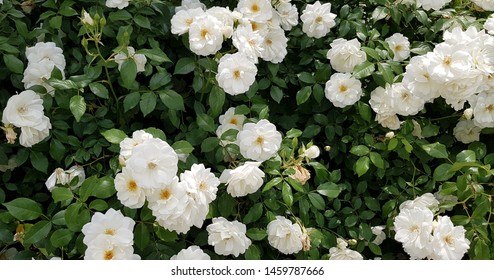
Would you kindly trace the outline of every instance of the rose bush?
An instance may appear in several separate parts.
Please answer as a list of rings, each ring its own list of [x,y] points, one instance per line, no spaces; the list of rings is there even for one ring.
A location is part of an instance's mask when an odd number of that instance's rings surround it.
[[[0,142],[0,259],[410,259],[494,259],[493,187],[494,141],[494,28],[491,1],[405,0],[354,0],[330,2],[286,0],[197,1],[125,0],[0,0],[0,81],[0,103],[4,140]]]

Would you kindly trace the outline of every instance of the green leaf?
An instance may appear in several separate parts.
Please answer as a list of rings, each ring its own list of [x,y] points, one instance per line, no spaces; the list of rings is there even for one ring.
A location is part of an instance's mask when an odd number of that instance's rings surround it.
[[[61,248],[66,246],[69,244],[73,237],[73,232],[68,229],[63,228],[55,231],[53,233],[50,238],[50,241],[53,246],[57,248]]]
[[[98,183],[94,189],[92,193],[93,196],[103,199],[111,197],[116,191],[114,184],[114,180],[113,178],[109,176],[105,176],[105,177],[100,178]]]
[[[143,114],[145,116],[152,112],[155,108],[156,106],[157,98],[155,93],[150,91],[146,91],[141,95],[140,106],[141,111]]]
[[[269,190],[273,187],[279,185],[283,180],[283,178],[281,177],[276,177],[272,179],[267,183],[266,183],[262,191],[263,192],[265,192]]]
[[[181,57],[177,62],[175,66],[174,74],[187,74],[193,71],[194,71],[195,67],[196,67],[194,59],[189,57]]]
[[[359,114],[362,118],[363,119],[368,122],[371,122],[372,118],[372,111],[370,107],[367,103],[360,101],[358,101],[357,106]]]
[[[160,226],[156,224],[153,224],[154,230],[156,234],[157,237],[161,240],[167,242],[173,242],[177,240],[178,238],[177,233],[173,231],[169,231]]]
[[[150,134],[155,138],[158,138],[164,141],[166,141],[167,138],[165,133],[160,129],[153,127],[149,127],[145,129],[144,130],[144,131]]]
[[[202,113],[198,113],[197,116],[197,123],[199,127],[200,128],[205,131],[215,133],[216,128],[214,122],[214,121],[211,117],[206,114]]]
[[[63,17],[61,16],[53,16],[49,21],[49,23],[50,27],[56,30],[60,30],[61,29],[62,21]]]
[[[52,197],[55,203],[56,202],[65,201],[73,198],[74,196],[71,190],[67,188],[61,187],[57,187],[52,190]]]
[[[123,85],[127,87],[131,85],[136,79],[137,73],[137,67],[135,61],[132,59],[126,59],[122,64],[120,71],[120,76],[123,82]]]
[[[283,98],[283,92],[280,88],[276,86],[272,86],[270,91],[270,95],[272,99],[278,103],[280,103],[282,98]]]
[[[374,253],[376,255],[382,255],[382,253],[381,248],[377,245],[371,242],[367,244],[369,245],[368,246],[372,253]]]
[[[85,202],[92,194],[93,196],[93,192],[97,185],[98,185],[99,181],[98,176],[94,175],[84,180],[84,181],[78,190],[79,197],[82,202]]]
[[[378,63],[378,69],[381,75],[386,83],[391,84],[394,82],[394,76],[395,76],[389,64],[385,63]]]
[[[370,151],[368,147],[364,145],[356,145],[358,146],[354,146],[350,149],[350,153],[351,153],[357,156],[363,156],[369,154],[369,150]]]
[[[100,199],[96,199],[92,201],[91,202],[88,207],[91,209],[102,212],[103,211],[107,210],[109,208],[108,205],[105,200]]]
[[[181,95],[176,92],[172,90],[162,90],[164,91],[159,91],[159,95],[161,100],[166,107],[172,110],[180,111],[184,111],[185,110],[183,98]]]
[[[40,204],[30,199],[20,197],[22,198],[17,198],[9,202],[3,204],[7,209],[12,216],[21,221],[32,220],[36,219],[42,215],[42,209]]]
[[[258,228],[251,228],[247,230],[246,235],[251,239],[257,241],[264,240],[262,239],[266,238],[267,234],[265,230]]]
[[[134,108],[138,105],[141,98],[140,93],[138,92],[131,92],[125,96],[123,104],[124,104],[124,111],[126,112]]]
[[[32,150],[30,153],[30,159],[31,163],[35,169],[40,171],[46,174],[47,173],[48,165],[48,160],[46,156],[41,152],[35,151]]]
[[[372,63],[368,61],[365,61],[365,62],[354,67],[353,72],[353,76],[358,79],[361,79],[370,76],[375,70],[375,65]]]
[[[113,128],[114,129],[107,130],[103,132],[101,132],[101,134],[108,142],[119,145],[121,141],[128,137],[127,136],[127,135],[121,130]]]
[[[179,154],[191,154],[194,149],[194,147],[188,142],[184,140],[181,140],[174,143],[173,143],[172,147],[178,155]]]
[[[396,149],[399,143],[398,139],[394,138],[392,138],[388,143],[387,149],[389,150],[387,151],[391,151]]]
[[[296,97],[297,105],[299,105],[305,103],[309,98],[311,96],[312,90],[311,86],[306,86],[297,92]]]
[[[236,203],[235,199],[227,193],[223,193],[222,195],[218,197],[217,202],[219,213],[222,217],[227,217],[234,213],[235,213],[236,208],[235,210]]]
[[[210,152],[219,147],[219,139],[216,137],[209,137],[205,139],[204,140],[201,144],[201,152],[206,153]]]
[[[359,177],[363,175],[369,170],[370,166],[370,161],[369,157],[365,156],[360,158],[359,158],[355,164],[355,170],[357,174]]]
[[[323,198],[320,194],[316,193],[310,193],[309,192],[308,197],[311,203],[316,209],[320,210],[324,210],[326,209],[325,202]]]
[[[213,116],[217,116],[222,113],[223,109],[222,109],[225,102],[225,93],[220,87],[216,86],[214,86],[211,91],[209,97],[209,104],[211,108],[211,115]]]
[[[257,203],[253,205],[248,212],[244,217],[242,221],[243,221],[244,224],[248,224],[256,221],[261,218],[261,217],[263,213],[263,204],[261,203]]]
[[[135,228],[134,233],[134,243],[138,249],[142,251],[143,250],[147,247],[150,241],[150,232],[147,225],[143,223],[138,223]]]
[[[332,182],[327,182],[318,186],[317,191],[320,194],[325,196],[329,198],[337,198],[341,191],[340,187],[336,184]]]
[[[77,95],[71,97],[69,106],[70,110],[75,118],[78,123],[84,114],[86,110],[86,103],[83,96]]]
[[[297,75],[300,81],[301,81],[308,84],[314,84],[316,82],[315,79],[311,73],[306,72],[302,72]]]
[[[448,158],[448,153],[445,145],[438,142],[435,143],[422,145],[421,147],[423,148],[426,153],[432,157],[436,158],[440,158],[444,159]]]
[[[4,62],[8,69],[12,72],[18,74],[22,74],[24,70],[24,65],[22,61],[15,56],[11,54],[5,54],[3,57]]]
[[[361,51],[362,49],[367,55],[368,56],[373,58],[374,60],[379,61],[381,60],[381,58],[379,54],[375,49],[367,47],[361,47]]]
[[[117,21],[121,20],[124,21],[132,19],[132,14],[125,10],[118,10],[120,11],[112,12],[110,13],[108,19],[111,21]]]
[[[490,258],[490,248],[488,244],[483,240],[482,239],[478,239],[475,245],[474,250],[474,255],[473,259],[476,260],[489,260]]]
[[[151,90],[156,90],[170,83],[172,79],[170,74],[165,71],[164,71],[154,74],[151,79],[149,86]]]
[[[476,160],[476,155],[474,151],[468,150],[464,150],[457,154],[456,159],[457,162],[475,162]]]
[[[171,61],[167,55],[161,50],[157,49],[141,49],[135,52],[138,54],[143,54],[151,60],[158,62],[158,63],[171,62]]]
[[[381,155],[378,153],[374,152],[370,152],[369,156],[371,161],[375,166],[379,168],[384,169],[384,162]]]
[[[89,210],[85,209],[82,204],[83,203],[75,203],[68,206],[64,214],[65,219],[68,229],[74,232],[76,232],[80,231],[84,224],[85,225],[90,219],[90,215]]]
[[[88,84],[91,91],[92,92],[97,96],[101,98],[107,99],[109,98],[109,94],[108,90],[103,84],[96,82]]]
[[[450,170],[452,166],[452,165],[448,163],[444,163],[440,165],[434,170],[433,176],[434,180],[439,181],[445,181],[451,178],[455,175],[455,172]]]
[[[59,162],[64,158],[66,150],[65,146],[58,140],[52,138],[51,142],[50,143],[50,148],[49,152],[52,158]]]
[[[289,205],[287,206],[292,206],[293,202],[293,196],[291,188],[287,182],[283,182],[282,187],[282,198],[285,204]]]
[[[246,260],[260,260],[261,258],[261,253],[257,246],[252,244],[248,248],[245,252],[244,256]]]
[[[151,24],[148,18],[142,15],[136,15],[133,17],[133,21],[139,26],[143,28],[150,29],[151,29]]]
[[[38,242],[42,240],[47,237],[52,227],[52,224],[48,221],[39,221],[39,222],[35,224],[31,227],[25,232],[24,240],[24,244],[33,244]]]

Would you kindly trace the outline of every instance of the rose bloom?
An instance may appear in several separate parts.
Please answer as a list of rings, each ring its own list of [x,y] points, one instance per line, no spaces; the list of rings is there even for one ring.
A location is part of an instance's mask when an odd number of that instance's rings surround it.
[[[399,215],[395,217],[394,226],[396,232],[395,239],[403,244],[405,251],[409,254],[412,259],[422,259],[430,256],[431,250],[430,244],[431,240],[433,214],[432,211],[427,208],[418,208],[416,207],[412,209],[404,209],[400,211]]]
[[[463,256],[468,250],[470,246],[470,241],[465,238],[465,230],[463,226],[454,226],[449,217],[447,216],[439,216],[437,219],[437,224],[434,230],[432,241],[433,253],[433,258],[443,260],[461,260]]]
[[[193,198],[201,203],[206,205],[216,199],[216,195],[220,181],[210,170],[210,168],[205,168],[204,164],[193,164],[190,169],[183,172],[180,176],[180,181],[185,183],[185,187],[187,191]]]
[[[396,61],[402,61],[406,59],[410,56],[410,43],[407,37],[404,36],[400,33],[396,33],[391,36],[385,39],[385,40],[388,44],[394,55],[393,60]]]
[[[206,10],[206,6],[198,0],[182,0],[181,2],[181,6],[179,6],[175,7],[175,12],[178,12],[182,10],[188,10],[198,8],[202,9],[204,11]]]
[[[227,93],[231,95],[236,95],[244,93],[248,91],[251,85],[255,82],[255,78],[257,74],[257,67],[253,62],[240,53],[236,53],[234,54],[227,54],[220,59],[218,67],[218,71],[216,78],[219,86]]]
[[[469,99],[469,103],[471,104],[473,111],[473,116],[474,116],[473,120],[476,126],[483,128],[490,127],[494,127],[494,98],[492,93],[483,92]]]
[[[494,14],[491,14],[486,20],[483,26],[483,27],[490,35],[494,35]],[[493,7],[494,10],[494,1],[492,1]]]
[[[351,73],[356,65],[363,63],[367,58],[366,53],[360,49],[361,45],[357,39],[353,39],[349,41],[342,38],[335,39],[330,45],[331,47],[327,54],[327,57],[330,61],[332,68],[338,72]]]
[[[272,18],[272,13],[273,7],[272,9],[271,1],[265,0],[239,0],[236,10],[242,14],[244,18],[252,21],[259,22],[266,22]]]
[[[47,60],[39,63],[29,63],[25,70],[24,70],[22,82],[24,83],[24,87],[27,88],[37,85],[43,86],[52,97],[54,94],[54,88],[48,84],[45,80],[50,78],[55,65],[52,61]]]
[[[439,206],[439,201],[435,198],[433,194],[429,193],[426,193],[418,197],[413,200],[408,200],[402,203],[399,207],[400,211],[404,209],[423,208],[427,208],[432,209]]]
[[[93,241],[87,248],[84,256],[84,260],[140,260],[140,256],[133,254],[133,247],[129,245],[125,245],[112,243],[110,239],[103,237],[105,236],[100,236]]]
[[[223,7],[216,6],[209,8],[206,12],[206,13],[215,17],[222,23],[223,30],[223,34],[225,38],[229,38],[232,36],[234,28],[235,22],[235,21],[240,19],[241,16],[242,15],[236,12],[233,12],[227,8]]]
[[[276,155],[280,147],[282,139],[281,133],[276,130],[276,126],[267,120],[263,119],[256,123],[250,123],[244,124],[243,130],[238,133],[237,137],[237,141],[240,148],[240,152],[244,158],[256,161],[264,161],[269,159]]]
[[[214,247],[215,252],[220,255],[233,255],[237,257],[241,254],[243,254],[251,244],[251,240],[245,236],[246,228],[245,224],[235,221],[231,222],[222,217],[217,218],[213,218],[212,223],[206,227],[208,234],[208,244]]]
[[[264,36],[262,52],[261,53],[261,58],[266,61],[269,61],[276,64],[282,62],[285,57],[287,53],[287,44],[288,40],[285,35],[285,32],[279,27],[275,27],[269,29],[268,33]]]
[[[44,115],[41,120],[41,123],[33,127],[25,126],[21,127],[21,133],[19,138],[19,142],[22,146],[27,147],[31,147],[47,138],[49,136],[49,132],[52,127],[49,118]]]
[[[28,60],[29,64],[32,64],[52,62],[53,64],[63,72],[66,66],[65,58],[63,54],[63,50],[56,46],[55,42],[38,42],[32,47],[27,47],[25,53]]]
[[[141,187],[147,189],[158,188],[163,184],[167,184],[175,177],[178,170],[178,156],[171,146],[163,140],[157,138],[153,138],[146,141],[133,149],[131,157],[126,162],[127,167],[133,170],[134,178],[137,184]]]
[[[189,29],[189,42],[191,51],[198,55],[206,56],[210,55],[215,54],[221,49],[224,38],[223,35],[223,28],[224,24],[215,17],[211,15],[207,14],[203,14],[203,15],[196,17]]]
[[[436,11],[440,10],[441,8],[450,2],[452,1],[450,0],[416,0],[417,4],[417,7],[421,7],[425,10],[429,10],[432,9]],[[475,0],[472,2],[476,2]]]
[[[235,113],[235,109],[234,107],[230,107],[224,114],[219,116],[219,121],[220,125],[218,127],[216,131],[216,135],[220,138],[223,133],[231,129],[233,129],[239,131],[243,128],[243,124],[246,118],[244,115],[236,114]]]
[[[281,28],[282,28],[286,31],[290,31],[292,28],[298,24],[298,11],[296,6],[288,2],[281,2],[275,7],[275,11],[274,12],[273,17],[278,18]]]
[[[276,216],[276,219],[270,222],[267,226],[267,231],[269,244],[284,254],[294,254],[299,252],[303,248],[302,237],[302,232],[301,227],[297,223],[293,223],[288,219],[282,216]]]
[[[377,113],[375,119],[381,126],[388,128],[392,130],[397,130],[400,128],[401,124],[401,122],[396,114],[381,114]]]
[[[330,256],[329,260],[363,260],[363,259],[362,255],[358,252],[347,248],[348,244],[343,239],[339,238],[337,238],[337,246],[335,247],[330,248],[329,252]]]
[[[480,140],[480,133],[482,129],[475,124],[473,120],[460,120],[457,124],[453,130],[453,133],[456,139],[461,142],[465,144],[468,144]]]
[[[128,6],[129,4],[129,0],[107,0],[105,4],[107,7],[111,8],[115,8],[122,9]]]
[[[303,23],[302,29],[309,37],[320,38],[324,37],[328,33],[330,29],[336,25],[335,18],[336,18],[336,14],[331,13],[331,4],[329,3],[321,4],[318,0],[313,4],[308,4],[303,11],[301,16],[301,20]]]
[[[120,154],[124,159],[125,160],[129,158],[132,154],[133,149],[143,143],[147,140],[153,138],[153,136],[143,130],[138,130],[133,132],[132,137],[133,138],[126,138],[120,142]]]
[[[258,58],[262,56],[264,44],[264,33],[259,30],[254,29],[251,22],[247,22],[247,24],[243,24],[238,26],[234,32],[232,38],[232,42],[234,46],[238,49],[238,52],[243,54],[247,58],[256,64],[258,63]]]
[[[302,152],[300,156],[312,159],[318,158],[320,154],[320,150],[319,147],[315,145],[311,145],[310,147],[306,149],[307,148],[303,147]]]
[[[343,108],[349,105],[352,105],[358,101],[362,95],[362,91],[361,82],[357,79],[353,77],[348,73],[334,73],[326,83],[325,88],[325,95],[328,100],[336,107]]]
[[[178,253],[170,258],[170,260],[211,260],[210,256],[205,253],[204,252],[200,247],[194,245],[187,248],[188,249],[183,249]]]
[[[227,192],[233,197],[239,197],[254,193],[263,185],[264,181],[265,174],[259,167],[261,163],[259,162],[251,162],[247,161],[242,165],[232,170],[228,169],[224,170],[220,177],[220,182],[227,184]]]
[[[17,127],[29,126],[31,127],[39,125],[43,121],[44,113],[43,101],[38,94],[31,90],[26,90],[18,94],[11,96],[7,102],[7,104],[3,112],[2,119],[3,124],[12,124]]]
[[[121,68],[124,62],[128,59],[133,59],[135,63],[137,68],[137,72],[141,72],[145,71],[145,65],[147,61],[145,55],[141,54],[137,54],[135,53],[135,49],[133,47],[129,46],[128,48],[127,46],[127,54],[123,53],[118,53],[115,57],[115,61],[118,65],[118,69],[121,70]]]
[[[45,183],[45,185],[50,192],[52,191],[56,184],[63,185],[69,185],[74,178],[79,177],[77,183],[70,188],[75,189],[81,185],[85,179],[85,174],[83,166],[73,166],[67,170],[63,170],[62,168],[56,168],[55,170],[49,177]]]
[[[117,174],[114,181],[118,200],[125,206],[132,209],[140,208],[144,205],[146,196],[144,189],[139,187],[134,179],[132,170],[124,167],[122,170],[122,172]]]
[[[182,35],[188,32],[191,25],[194,22],[195,18],[205,13],[204,12],[201,8],[196,8],[194,9],[181,10],[175,13],[171,20],[171,33],[173,34]]]
[[[82,228],[82,232],[84,236],[83,242],[89,247],[97,238],[102,237],[110,241],[111,244],[126,246],[131,246],[133,243],[133,229],[135,225],[135,221],[133,219],[126,217],[119,211],[109,208],[105,214],[97,212],[92,217],[90,222],[85,224]]]

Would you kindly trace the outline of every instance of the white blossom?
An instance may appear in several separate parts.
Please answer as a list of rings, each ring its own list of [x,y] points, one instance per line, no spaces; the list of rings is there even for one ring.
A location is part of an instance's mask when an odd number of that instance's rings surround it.
[[[119,72],[121,70],[123,63],[129,59],[135,60],[134,61],[136,65],[137,72],[141,72],[145,71],[145,65],[147,61],[145,55],[141,54],[136,54],[135,49],[130,46],[126,47],[127,53],[119,53],[114,57],[115,61],[118,65]]]
[[[394,55],[393,60],[396,61],[402,61],[406,59],[410,56],[410,43],[407,37],[404,36],[400,33],[396,33],[391,36],[385,39],[385,40],[388,44]]]
[[[267,231],[269,244],[284,254],[294,254],[298,252],[303,249],[302,236],[302,230],[299,224],[293,223],[288,219],[282,216],[276,216],[276,219],[270,222],[267,226]]]
[[[133,177],[133,172],[131,169],[123,167],[122,172],[116,175],[114,180],[117,198],[123,205],[132,209],[140,208],[144,205],[146,196],[145,194],[145,190],[138,185]]]
[[[457,140],[465,144],[468,144],[477,141],[479,141],[480,137],[480,133],[482,129],[475,124],[473,120],[460,120],[457,124],[453,130],[453,134]]]
[[[106,1],[105,5],[110,8],[115,8],[122,9],[128,6],[129,4],[129,0],[106,0]]]
[[[27,126],[32,127],[37,126],[43,121],[44,113],[43,101],[38,94],[31,90],[26,90],[18,94],[11,96],[7,102],[7,104],[3,112],[2,119],[3,124],[12,124],[17,127],[22,127]]]
[[[270,28],[263,38],[261,56],[262,59],[273,63],[278,63],[282,62],[285,57],[287,53],[287,44],[288,40],[285,35],[285,32],[279,27],[273,27],[275,28]]]
[[[258,22],[266,22],[272,18],[272,10],[271,1],[267,0],[239,0],[236,9],[239,12],[243,15],[243,18],[253,21]]]
[[[298,11],[296,6],[290,3],[286,2],[281,3],[275,7],[275,10],[273,16],[278,18],[278,20],[280,23],[281,28],[282,28],[286,31],[290,31],[292,28],[298,24]]]
[[[431,254],[431,239],[433,216],[432,211],[427,208],[418,208],[416,207],[411,209],[408,208],[400,210],[399,216],[395,217],[394,226],[396,232],[395,239],[403,244],[405,251],[409,254],[412,259],[423,259]]]
[[[235,221],[231,222],[222,217],[217,218],[213,218],[212,223],[206,227],[208,234],[208,244],[214,247],[215,252],[220,255],[232,255],[236,257],[244,253],[251,244],[251,240],[245,236],[246,228],[245,224]]]
[[[331,13],[331,4],[327,3],[321,4],[318,0],[312,4],[308,4],[302,12],[301,19],[303,23],[302,29],[309,37],[320,38],[324,37],[330,30],[330,29],[336,25],[335,19],[337,14]]]
[[[432,239],[433,255],[433,259],[450,260],[461,260],[464,255],[470,247],[470,241],[464,237],[466,231],[463,226],[454,226],[449,217],[447,216],[439,216],[437,219],[437,224],[434,230]]]
[[[237,136],[237,142],[240,148],[240,152],[244,158],[256,161],[265,161],[275,156],[280,148],[282,138],[280,133],[276,130],[276,126],[267,120],[263,119],[254,124],[255,123],[250,123],[244,124],[243,130],[239,132]]]
[[[190,169],[183,172],[180,176],[181,182],[185,183],[186,189],[189,194],[202,204],[207,205],[211,202],[216,199],[216,195],[220,181],[210,170],[210,168],[205,168],[204,164],[193,164]]]
[[[494,11],[494,1],[490,0],[472,0],[472,2],[481,8],[486,11]]]
[[[82,232],[84,235],[83,242],[89,247],[100,238],[103,238],[113,245],[128,246],[133,246],[133,229],[135,225],[135,221],[130,218],[126,217],[119,211],[109,208],[105,214],[98,212],[94,214],[89,223],[85,224],[82,228]]]
[[[187,248],[188,249],[183,249],[175,255],[174,255],[169,259],[172,260],[211,260],[210,256],[205,253],[204,252],[200,247],[194,245]]]
[[[328,100],[336,107],[343,108],[347,106],[352,105],[358,101],[362,95],[362,87],[361,82],[357,79],[353,77],[348,73],[334,73],[326,83],[325,88],[325,95]]]
[[[443,7],[450,2],[452,1],[450,0],[416,0],[417,6],[417,7],[421,7],[425,10],[430,10],[432,9],[436,11],[440,10]]]
[[[337,246],[335,247],[330,248],[329,252],[330,256],[329,260],[363,260],[363,256],[358,252],[347,248],[348,244],[343,239],[337,238]]]
[[[205,14],[195,17],[195,20],[191,24],[189,28],[189,42],[191,51],[199,55],[206,56],[210,55],[215,54],[221,49],[224,38],[223,37],[223,28],[224,24],[214,16],[205,13]]]
[[[255,78],[257,74],[257,68],[255,64],[241,53],[237,53],[233,54],[227,54],[221,58],[218,67],[218,72],[216,75],[216,79],[220,87],[227,93],[231,95],[236,95],[244,93],[248,91],[251,85],[255,82]]]
[[[222,173],[219,180],[227,185],[227,192],[233,197],[239,197],[254,193],[263,185],[264,181],[265,174],[259,167],[261,163],[259,162],[251,162],[247,161],[242,165],[232,170],[230,169],[225,169]]]
[[[356,65],[363,63],[367,58],[366,53],[360,49],[362,44],[356,39],[348,40],[341,38],[337,38],[330,44],[331,48],[327,51],[327,56],[333,69],[339,72],[347,73],[351,73]]]

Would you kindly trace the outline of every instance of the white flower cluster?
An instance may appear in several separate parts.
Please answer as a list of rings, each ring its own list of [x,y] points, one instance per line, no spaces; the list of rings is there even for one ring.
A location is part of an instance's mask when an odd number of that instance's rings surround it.
[[[115,61],[118,65],[118,70],[120,71],[124,62],[129,59],[133,59],[135,63],[137,68],[137,72],[141,72],[145,71],[145,65],[147,61],[147,58],[142,54],[136,54],[135,50],[133,47],[129,46],[126,49],[126,53],[122,52],[115,55]]]
[[[111,208],[104,214],[98,212],[94,214],[90,222],[84,225],[81,232],[84,234],[83,242],[87,247],[84,258],[86,260],[139,260],[141,257],[133,253],[133,229],[135,225],[135,221],[130,218],[124,216],[121,212]]]
[[[182,6],[177,7],[175,15],[171,18],[171,33],[181,35],[188,33],[190,50],[199,55],[206,56],[215,54],[221,49],[225,39],[231,38],[233,44],[239,52],[222,56],[219,62],[216,78],[219,86],[227,93],[231,95],[237,95],[247,92],[250,86],[254,83],[257,72],[257,65],[259,58],[274,63],[282,62],[287,53],[287,38],[284,31],[289,30],[298,23],[298,13],[296,7],[288,1],[280,1],[273,7],[270,0],[240,0],[233,12],[227,8],[216,6],[208,9],[197,0],[182,1]]]
[[[363,256],[358,252],[354,250],[347,248],[348,244],[346,241],[340,238],[337,238],[337,246],[335,247],[330,248],[329,252],[330,256],[329,260],[363,260]]]
[[[54,172],[50,175],[45,183],[45,185],[50,192],[51,192],[56,185],[64,185],[68,186],[75,178],[78,178],[77,183],[70,188],[75,189],[81,186],[86,177],[85,176],[85,172],[83,167],[75,165],[67,170],[63,170],[62,168],[56,168]]]
[[[134,132],[132,138],[126,138],[120,144],[121,149],[120,160],[123,166],[122,172],[117,174],[115,180],[115,187],[117,191],[117,197],[123,205],[132,208],[139,208],[143,206],[146,200],[157,222],[166,229],[175,231],[179,233],[187,233],[192,226],[201,227],[209,211],[209,205],[216,197],[217,188],[220,183],[219,179],[207,168],[202,164],[192,164],[191,169],[180,174],[180,181],[177,175],[178,169],[178,156],[171,146],[166,142],[153,136],[145,131],[140,130]]]
[[[48,137],[51,127],[50,119],[44,115],[43,101],[37,93],[31,90],[26,90],[18,94],[10,97],[3,112],[2,119],[8,142],[12,144],[14,143],[17,136],[12,127],[13,126],[20,128],[21,132],[19,139],[20,144],[25,147],[30,147],[40,142]]]
[[[376,119],[382,125],[394,130],[399,128],[401,124],[398,115],[405,116],[414,115],[421,111],[427,102],[432,102],[436,97],[441,97],[457,111],[462,110],[467,102],[471,107],[474,122],[464,122],[455,129],[455,136],[462,142],[472,141],[478,137],[479,128],[494,127],[494,97],[489,94],[494,85],[492,77],[494,73],[494,37],[488,34],[483,30],[478,30],[474,27],[470,27],[465,31],[458,27],[450,31],[446,31],[443,36],[443,42],[435,46],[434,50],[423,55],[411,58],[401,82],[388,85],[384,88],[378,87],[371,94],[370,105],[377,114]],[[395,58],[402,55],[395,53]],[[390,46],[394,45],[388,42]]]
[[[65,58],[63,54],[63,50],[55,45],[53,42],[38,42],[35,46],[26,48],[26,57],[28,61],[28,65],[24,72],[23,82],[26,89],[35,85],[39,85],[45,87],[48,93],[53,96],[54,94],[54,89],[43,80],[49,79],[54,68],[57,67],[61,72],[63,77],[66,64]]]
[[[403,244],[404,251],[409,254],[411,259],[421,259],[460,260],[469,249],[470,241],[465,238],[465,229],[461,226],[454,226],[448,216],[437,216],[435,221],[433,210],[436,211],[439,202],[432,194],[427,193],[413,200],[406,201],[400,205],[400,211],[399,215],[395,217],[394,226],[396,232],[395,239]]]

